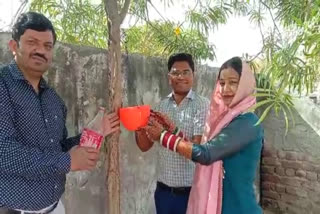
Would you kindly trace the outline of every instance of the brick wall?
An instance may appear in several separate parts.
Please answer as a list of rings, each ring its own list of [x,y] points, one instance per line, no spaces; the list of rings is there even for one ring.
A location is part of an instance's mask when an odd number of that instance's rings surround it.
[[[291,151],[286,151],[282,149],[275,149],[266,143],[263,153],[263,157],[261,167],[261,203],[264,209],[267,210],[273,211],[273,213],[286,214],[320,214],[320,167],[319,162],[312,160],[311,156],[301,152]]]

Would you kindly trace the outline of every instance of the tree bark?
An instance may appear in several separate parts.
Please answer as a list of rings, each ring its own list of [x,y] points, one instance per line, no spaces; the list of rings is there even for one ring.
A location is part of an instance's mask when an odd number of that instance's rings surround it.
[[[122,95],[123,89],[122,85],[123,81],[122,73],[121,52],[121,37],[120,26],[129,8],[130,0],[126,0],[123,8],[119,8],[117,0],[104,0],[105,9],[108,19],[108,31],[109,35],[108,46],[108,53],[107,57],[108,63],[108,78],[109,82],[108,91],[108,110],[117,110],[122,106]],[[120,156],[120,148],[119,143],[120,131],[112,136],[107,144],[107,162],[105,164],[107,175],[106,185],[107,187],[107,207],[106,214],[120,214],[120,166],[119,162]]]

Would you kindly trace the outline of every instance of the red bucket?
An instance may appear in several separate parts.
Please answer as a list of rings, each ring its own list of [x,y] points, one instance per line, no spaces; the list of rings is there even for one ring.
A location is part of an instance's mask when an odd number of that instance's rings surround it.
[[[120,108],[119,112],[120,120],[125,128],[131,131],[134,131],[138,129],[147,125],[149,119],[150,113],[150,109],[151,109],[149,105],[144,105],[140,106],[136,106],[132,107]]]

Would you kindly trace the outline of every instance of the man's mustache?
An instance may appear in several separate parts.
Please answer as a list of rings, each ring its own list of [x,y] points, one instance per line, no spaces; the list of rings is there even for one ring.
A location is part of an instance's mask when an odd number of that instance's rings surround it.
[[[34,53],[36,54],[32,54],[32,56],[37,56],[42,58],[47,62],[48,61],[46,57],[42,54],[38,53]]]

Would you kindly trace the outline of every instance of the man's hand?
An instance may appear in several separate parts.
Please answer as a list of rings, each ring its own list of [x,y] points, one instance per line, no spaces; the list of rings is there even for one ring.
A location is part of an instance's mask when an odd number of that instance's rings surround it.
[[[118,115],[115,113],[111,113],[109,114],[104,116],[103,121],[104,130],[103,135],[106,136],[110,134],[120,130],[120,121]]]
[[[99,150],[93,148],[85,147],[74,146],[69,152],[69,153],[71,157],[71,171],[88,170],[90,170],[94,168],[99,158]]]

